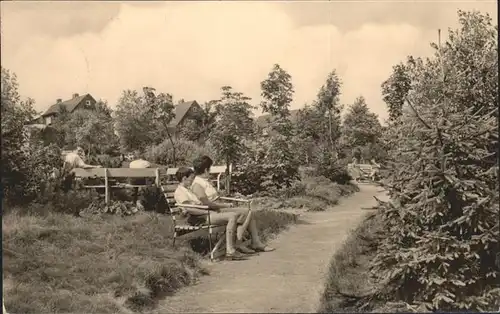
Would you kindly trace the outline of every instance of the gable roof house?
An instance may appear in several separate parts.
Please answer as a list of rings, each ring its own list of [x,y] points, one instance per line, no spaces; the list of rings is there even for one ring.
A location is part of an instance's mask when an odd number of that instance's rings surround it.
[[[202,107],[195,101],[182,102],[176,105],[174,110],[175,116],[173,120],[169,123],[169,128],[173,133],[177,133],[180,127],[187,121],[194,118],[198,114],[204,114]]]
[[[89,94],[85,94],[80,96],[78,93],[73,94],[71,99],[64,101],[61,99],[57,99],[55,104],[49,107],[42,115],[35,119],[34,123],[50,125],[63,107],[70,113],[74,112],[81,109],[95,109],[96,100]]]

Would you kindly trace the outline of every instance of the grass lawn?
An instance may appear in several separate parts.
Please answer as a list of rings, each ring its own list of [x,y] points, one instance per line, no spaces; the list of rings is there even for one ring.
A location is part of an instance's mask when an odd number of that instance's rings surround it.
[[[176,249],[172,248],[172,226],[170,217],[158,214],[146,213],[128,217],[108,215],[80,218],[71,215],[54,213],[43,216],[22,216],[12,213],[3,217],[3,266],[5,306],[10,313],[66,313],[70,312],[89,313],[129,313],[153,308],[158,300],[195,281],[206,272],[200,262],[200,255],[194,252],[188,242],[180,242]],[[295,216],[289,213],[267,210],[257,211],[258,224],[265,238],[282,230],[295,221]]]

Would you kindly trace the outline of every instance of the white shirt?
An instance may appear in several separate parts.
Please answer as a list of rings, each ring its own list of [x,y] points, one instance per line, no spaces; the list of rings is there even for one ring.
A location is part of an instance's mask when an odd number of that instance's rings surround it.
[[[69,170],[71,170],[75,168],[84,168],[86,165],[82,158],[75,152],[71,152],[67,154],[66,155],[64,159],[64,166]]]
[[[217,189],[207,180],[197,175],[193,181],[192,186],[196,184],[200,185],[203,189],[205,193],[205,194],[210,201],[214,201],[219,197]]]
[[[185,187],[179,184],[174,193],[174,198],[176,202],[176,203],[181,204],[187,203],[199,205],[201,204],[201,202],[194,193],[193,193]]]
[[[151,163],[145,160],[141,159],[138,159],[131,162],[130,161],[129,168],[138,168],[140,169],[147,168],[151,167]]]

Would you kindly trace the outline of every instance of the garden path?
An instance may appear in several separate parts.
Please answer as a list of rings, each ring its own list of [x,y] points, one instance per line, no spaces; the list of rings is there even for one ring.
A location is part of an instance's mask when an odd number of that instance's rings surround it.
[[[269,243],[276,251],[253,256],[244,261],[224,261],[208,264],[210,275],[202,277],[198,284],[183,289],[161,301],[153,313],[246,313],[253,312],[268,313],[272,312],[295,313],[316,312],[324,286],[331,258],[337,249],[341,246],[351,230],[355,228],[368,212],[362,208],[369,208],[377,204],[373,196],[386,201],[388,196],[377,186],[360,183],[360,191],[349,197],[341,199],[339,204],[330,208],[323,212],[308,212],[301,214],[298,224],[281,233]]]

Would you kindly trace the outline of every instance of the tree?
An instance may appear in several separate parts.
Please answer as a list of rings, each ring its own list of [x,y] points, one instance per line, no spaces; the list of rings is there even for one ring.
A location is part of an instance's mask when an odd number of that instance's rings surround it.
[[[245,140],[249,138],[253,135],[254,125],[254,121],[252,118],[252,110],[255,108],[249,104],[250,98],[245,96],[240,92],[234,92],[230,86],[225,86],[221,88],[222,94],[221,98],[216,105],[218,120],[210,136],[212,144],[216,147],[218,153],[221,159],[225,160],[227,168],[239,159],[246,148],[245,144]]]
[[[291,186],[292,182],[298,178],[298,163],[293,149],[292,138],[294,129],[289,118],[290,114],[289,108],[291,103],[294,91],[291,81],[291,76],[276,63],[272,70],[268,75],[267,79],[261,82],[261,93],[263,100],[260,105],[263,111],[270,114],[270,123],[272,130],[271,134],[266,145],[268,147],[267,156],[267,162],[273,165],[271,183],[276,188],[287,187]]]
[[[435,55],[424,62],[420,60],[412,71],[412,90],[406,98],[407,110],[403,110],[399,123],[388,128],[387,140],[392,148],[389,152],[392,168],[386,184],[393,202],[380,204],[380,214],[383,219],[385,235],[378,247],[372,270],[380,285],[377,296],[385,300],[392,300],[396,297],[421,311],[496,311],[500,305],[500,291],[497,284],[500,271],[495,263],[497,257],[499,232],[498,163],[498,30],[489,16],[474,12],[459,11],[460,30],[450,30],[448,39],[444,45],[434,43]]]
[[[34,101],[32,99],[22,100],[18,90],[18,84],[16,75],[8,70],[2,67],[1,72],[1,144],[2,168],[1,166],[3,194],[7,197],[12,196],[22,192],[22,188],[23,182],[26,178],[25,173],[26,160],[25,151],[25,146],[27,138],[24,126],[34,118],[35,112],[33,108]]]
[[[82,109],[74,111],[69,117],[69,119],[57,119],[57,123],[65,129],[65,144],[73,147],[78,146],[82,147],[88,154],[101,154],[111,152],[117,148],[119,140],[114,131],[114,122],[111,116],[111,111],[106,102],[98,101],[95,110],[90,110]]]
[[[389,78],[381,84],[384,103],[385,101],[388,106],[389,116],[389,121],[395,121],[402,115],[403,105],[407,96],[411,88],[411,79],[409,75],[411,68],[415,66],[415,61],[412,57],[408,57],[407,64],[401,63],[393,67],[393,72]]]
[[[264,99],[260,105],[263,111],[270,114],[274,117],[279,118],[289,117],[289,108],[290,104],[293,99],[294,90],[291,81],[291,76],[277,64],[275,64],[267,79],[261,82],[261,95]]]
[[[381,126],[376,114],[370,112],[365,100],[363,96],[359,96],[355,101],[348,109],[348,111],[345,116],[343,126],[344,140],[347,146],[352,148],[357,147],[362,147],[371,143],[375,143],[381,132]]]
[[[148,87],[144,87],[142,96],[137,91],[129,90],[124,91],[116,106],[115,117],[116,122],[115,126],[120,138],[120,142],[123,148],[128,151],[143,150],[148,146],[160,143],[163,139],[167,137],[171,140],[171,135],[167,126],[175,116],[173,103],[171,95],[162,93],[155,95],[155,89]]]
[[[160,136],[160,142],[166,133],[166,135],[172,145],[174,166],[176,164],[176,151],[174,142],[169,127],[170,122],[175,118],[175,113],[174,111],[175,107],[173,104],[173,96],[170,94],[161,93],[155,96],[155,89],[150,87],[144,87],[143,89],[146,100],[146,104],[150,107],[148,112],[152,117],[155,122],[160,124],[162,132],[157,132]],[[156,140],[154,144],[158,143]]]
[[[315,106],[320,114],[324,115],[326,114],[328,118],[328,127],[327,132],[331,152],[335,151],[335,144],[340,136],[340,129],[341,119],[340,114],[342,107],[339,103],[339,101],[341,82],[335,70],[333,70],[328,76],[325,84],[321,88],[317,96],[317,100]]]

